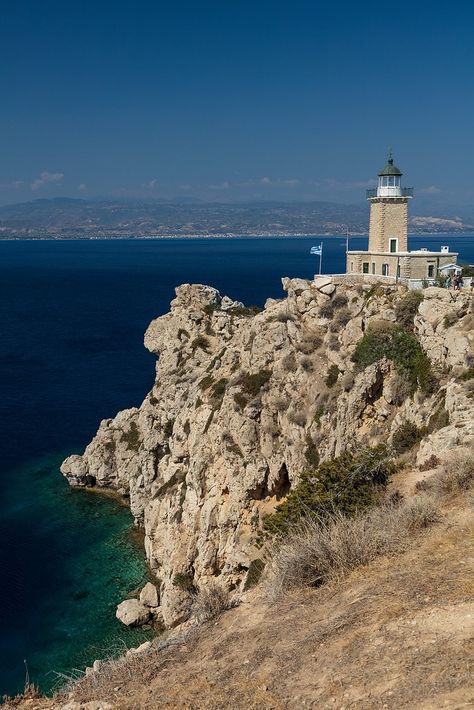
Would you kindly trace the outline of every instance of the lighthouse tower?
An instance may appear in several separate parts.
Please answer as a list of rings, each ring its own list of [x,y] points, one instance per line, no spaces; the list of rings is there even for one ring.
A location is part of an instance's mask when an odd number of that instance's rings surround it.
[[[413,188],[402,188],[401,183],[402,174],[399,168],[395,165],[390,151],[387,164],[378,174],[378,185],[376,190],[367,190],[367,199],[371,202],[369,233],[369,243],[368,250],[375,252],[398,253],[408,251],[408,202],[413,196]]]
[[[370,216],[368,250],[347,250],[346,274],[360,275],[363,280],[378,280],[388,284],[402,282],[412,288],[419,288],[425,283],[435,283],[437,277],[456,269],[457,253],[450,252],[448,246],[443,246],[439,252],[423,248],[409,252],[408,243],[408,204],[413,195],[413,188],[406,188],[401,185],[402,172],[395,164],[390,150],[387,163],[378,175],[377,189],[367,190],[366,196],[370,204]]]

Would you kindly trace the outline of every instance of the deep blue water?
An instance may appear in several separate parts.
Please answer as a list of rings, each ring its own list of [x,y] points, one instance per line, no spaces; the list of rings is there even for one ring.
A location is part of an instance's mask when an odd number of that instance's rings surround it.
[[[243,302],[262,306],[267,297],[282,297],[281,276],[311,277],[317,269],[317,258],[308,256],[310,246],[319,242],[318,238],[224,239],[0,242],[0,576],[0,694],[20,690],[25,678],[23,659],[27,659],[31,678],[47,690],[58,680],[53,671],[70,673],[115,648],[136,643],[144,632],[126,630],[114,619],[115,604],[147,577],[142,551],[130,533],[131,519],[127,511],[108,498],[70,489],[59,474],[58,465],[66,453],[79,452],[95,433],[100,419],[114,415],[119,409],[139,404],[153,383],[155,358],[142,347],[143,334],[151,319],[167,311],[175,286],[183,282],[206,283]],[[411,247],[437,247],[445,243],[459,250],[466,261],[474,262],[474,236],[412,237]],[[344,268],[344,239],[324,238],[323,272],[341,272]],[[366,238],[351,238],[351,248],[365,248]]]

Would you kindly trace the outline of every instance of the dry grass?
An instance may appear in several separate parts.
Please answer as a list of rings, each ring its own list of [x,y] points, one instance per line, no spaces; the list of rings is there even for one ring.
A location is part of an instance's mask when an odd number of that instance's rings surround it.
[[[449,462],[444,464],[440,470],[424,482],[424,487],[438,496],[454,495],[470,489],[474,484],[474,450],[466,448],[453,453]]]
[[[270,597],[275,600],[287,592],[306,587],[317,587],[327,582],[344,577],[355,568],[366,565],[379,556],[398,553],[405,549],[411,534],[434,523],[440,517],[431,498],[427,496],[420,496],[402,505],[389,504],[377,507],[365,514],[350,518],[338,513],[329,519],[311,518],[306,519],[285,537],[273,543],[269,550],[270,559],[267,569],[266,579]]]
[[[230,607],[228,591],[216,582],[211,582],[200,588],[197,593],[194,599],[191,612],[192,616],[196,618],[198,622],[203,622],[218,618],[224,611]]]

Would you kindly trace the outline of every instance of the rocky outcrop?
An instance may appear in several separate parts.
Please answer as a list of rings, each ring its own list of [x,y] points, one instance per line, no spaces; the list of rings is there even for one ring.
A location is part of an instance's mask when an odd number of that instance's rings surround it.
[[[443,390],[428,397],[418,393],[409,399],[399,397],[398,374],[390,361],[382,359],[359,373],[350,357],[370,323],[396,320],[396,303],[405,293],[397,287],[335,285],[329,278],[317,278],[312,282],[299,279],[282,279],[288,297],[281,300],[269,299],[259,314],[205,286],[186,284],[178,287],[169,313],[153,321],[145,334],[145,346],[158,357],[155,384],[140,407],[122,411],[115,418],[104,420],[82,456],[70,456],[61,468],[71,484],[112,488],[128,499],[137,524],[144,526],[146,554],[159,586],[159,612],[168,627],[182,622],[189,614],[191,591],[217,578],[229,591],[242,589],[253,561],[261,554],[255,542],[263,517],[284,497],[306,467],[361,444],[386,442],[405,419],[427,427],[435,411],[445,407],[452,424],[443,421],[443,428],[463,429],[454,422],[459,385],[446,375]],[[428,288],[414,322],[422,346],[436,367],[455,373],[474,363],[470,297]],[[466,437],[472,430],[465,421]]]
[[[143,625],[150,620],[151,614],[150,609],[138,600],[136,599],[130,599],[122,602],[118,605],[116,615],[121,622],[127,626],[139,626]]]

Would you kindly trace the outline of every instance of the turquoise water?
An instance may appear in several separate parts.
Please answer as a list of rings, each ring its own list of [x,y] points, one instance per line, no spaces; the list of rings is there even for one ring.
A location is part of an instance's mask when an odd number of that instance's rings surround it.
[[[15,528],[23,527],[25,535],[13,542],[12,553],[24,562],[19,564],[20,575],[13,581],[19,595],[3,600],[2,611],[3,620],[2,637],[8,640],[8,659],[3,661],[2,676],[9,680],[8,691],[17,689],[19,675],[24,674],[23,656],[26,657],[30,677],[46,692],[64,681],[63,675],[74,675],[95,659],[123,652],[124,648],[139,644],[152,634],[138,629],[125,629],[115,617],[115,607],[130,591],[146,582],[148,577],[141,540],[131,527],[132,519],[128,509],[106,496],[70,488],[58,471],[64,453],[38,458],[7,474],[11,484],[2,503],[3,512],[0,516],[2,529],[14,520]],[[29,494],[19,500],[17,487],[23,483]],[[36,563],[38,556],[47,565],[39,570]],[[33,556],[34,563],[29,570],[28,562]]]
[[[143,348],[143,334],[152,319],[167,311],[176,285],[186,282],[211,284],[233,298],[262,306],[268,297],[282,298],[281,276],[310,278],[318,268],[318,259],[309,255],[309,248],[322,237],[288,239],[231,239],[4,242],[0,243],[0,695],[21,690],[25,676],[24,661],[26,657],[31,679],[48,691],[58,681],[58,673],[70,674],[115,650],[138,644],[146,634],[124,628],[115,618],[115,606],[130,590],[145,582],[147,572],[141,544],[131,534],[132,521],[128,510],[109,498],[70,489],[59,472],[59,463],[69,453],[79,453],[94,435],[100,421],[126,407],[139,406],[154,381],[156,359]],[[436,248],[447,243],[467,261],[474,264],[474,236],[438,235],[411,238],[411,246]],[[341,272],[344,268],[345,238],[324,238],[323,272]],[[368,240],[353,237],[350,248],[364,248]]]

